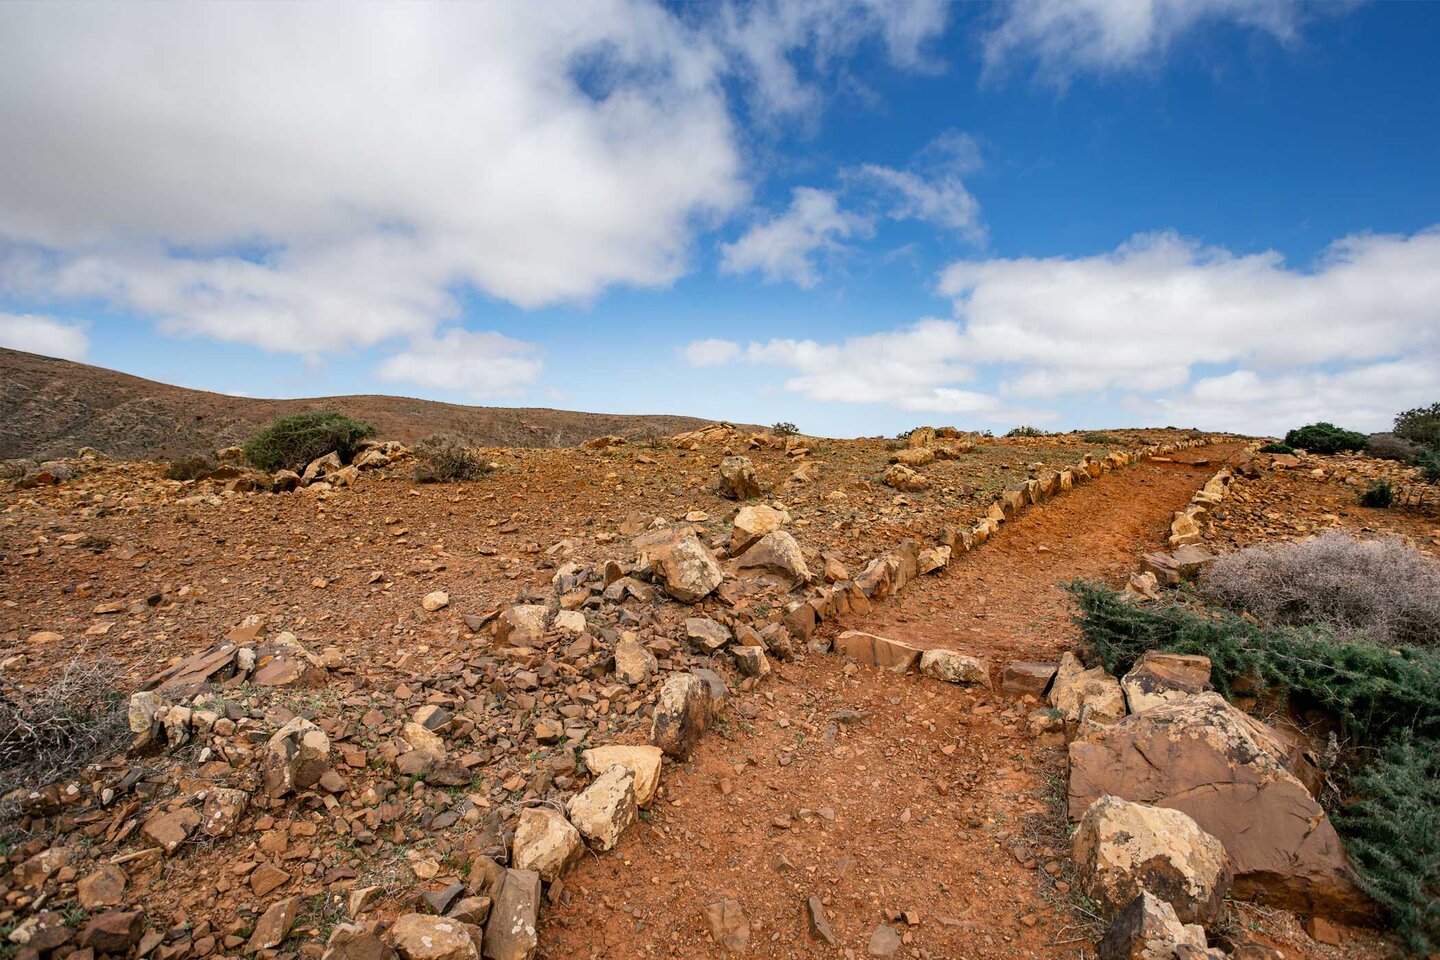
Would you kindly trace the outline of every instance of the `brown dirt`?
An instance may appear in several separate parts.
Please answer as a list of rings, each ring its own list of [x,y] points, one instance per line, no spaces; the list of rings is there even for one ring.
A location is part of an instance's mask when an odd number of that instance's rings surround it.
[[[669,435],[702,427],[712,421],[672,415],[608,415],[535,408],[476,407],[401,397],[368,395],[282,400],[243,398],[167,385],[93,366],[0,348],[0,459],[71,456],[81,446],[92,446],[115,457],[155,459],[176,457],[236,444],[278,417],[314,410],[335,410],[376,426],[381,436],[409,443],[437,430],[457,433],[478,444],[541,447],[569,446],[596,436],[614,434],[630,437]]]
[[[903,911],[904,955],[937,958],[1092,957],[1095,929],[1063,890],[1069,870],[1067,833],[1059,801],[1064,775],[1064,746],[1028,734],[1024,721],[1031,706],[986,694],[968,694],[930,679],[856,668],[833,656],[813,655],[780,668],[764,694],[742,699],[729,729],[708,738],[690,762],[671,772],[648,822],[628,835],[615,855],[589,859],[570,878],[542,933],[542,954],[547,957],[723,957],[707,933],[702,908],[724,896],[741,900],[752,925],[751,956],[777,957],[863,956],[872,930]],[[1077,576],[1117,581],[1136,567],[1139,551],[1162,546],[1171,516],[1238,446],[1193,451],[1182,460],[1211,459],[1211,466],[1141,463],[1024,513],[992,543],[849,626],[930,647],[947,647],[993,660],[1053,658],[1073,637],[1060,582]],[[807,933],[806,899],[821,896],[840,944],[830,947]],[[1287,956],[1331,956],[1300,935],[1287,945]],[[859,711],[860,723],[837,723],[837,711]]]

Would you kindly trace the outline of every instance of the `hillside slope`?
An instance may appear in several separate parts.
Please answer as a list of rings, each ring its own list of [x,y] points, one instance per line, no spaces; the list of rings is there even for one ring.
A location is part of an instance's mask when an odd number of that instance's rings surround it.
[[[0,459],[30,457],[41,459],[73,454],[78,447],[91,446],[117,458],[162,459],[237,443],[276,417],[309,410],[336,410],[375,425],[379,436],[409,442],[436,431],[454,431],[481,445],[548,447],[573,445],[597,435],[616,434],[632,438],[693,430],[711,422],[689,417],[663,415],[608,415],[539,408],[478,407],[401,397],[368,395],[279,400],[243,398],[167,385],[99,367],[0,348]]]

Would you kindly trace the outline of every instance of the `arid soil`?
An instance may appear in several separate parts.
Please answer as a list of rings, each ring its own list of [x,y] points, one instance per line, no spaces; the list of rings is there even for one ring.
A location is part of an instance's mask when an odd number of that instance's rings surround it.
[[[101,368],[0,348],[0,460],[22,457],[40,459],[72,455],[79,446],[94,447],[116,457],[160,459],[211,451],[243,440],[276,418],[306,411],[334,410],[375,426],[381,436],[409,443],[437,431],[454,432],[477,444],[534,447],[569,446],[598,435],[615,434],[628,437],[661,436],[701,427],[708,421],[672,415],[631,416],[583,413],[539,408],[473,407],[400,397],[366,395],[283,400],[245,398],[167,385]]]

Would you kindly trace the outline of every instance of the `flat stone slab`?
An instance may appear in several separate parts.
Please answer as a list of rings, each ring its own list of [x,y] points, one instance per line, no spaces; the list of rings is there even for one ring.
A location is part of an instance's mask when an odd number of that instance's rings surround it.
[[[923,651],[919,648],[897,641],[858,631],[848,631],[838,636],[835,641],[835,651],[844,656],[852,657],[864,665],[891,670],[901,673],[915,667]]]

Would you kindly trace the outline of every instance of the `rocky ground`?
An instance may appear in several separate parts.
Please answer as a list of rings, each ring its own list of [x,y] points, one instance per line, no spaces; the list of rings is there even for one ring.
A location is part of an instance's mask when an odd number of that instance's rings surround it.
[[[1065,805],[1065,724],[1039,702],[1045,683],[1005,668],[1013,660],[1053,663],[1073,639],[1059,582],[1079,575],[1123,584],[1145,551],[1164,548],[1173,517],[1226,461],[1245,458],[1240,443],[1219,443],[1100,471],[1106,453],[1191,439],[1163,431],[1003,442],[925,436],[908,448],[877,441],[773,440],[717,429],[671,441],[560,450],[489,450],[497,469],[478,483],[419,486],[398,462],[283,494],[247,492],[234,474],[187,485],[162,479],[163,467],[92,458],[56,466],[62,482],[16,488],[0,498],[0,652],[9,696],[52,682],[73,660],[114,662],[114,684],[127,694],[136,744],[44,791],[12,797],[4,923],[13,949],[51,957],[133,952],[170,959],[251,953],[349,956],[519,957],[754,956],[1086,957],[1105,928],[1075,886]],[[1317,944],[1290,913],[1237,906],[1224,922],[1296,956],[1361,956],[1377,949],[1369,933],[1343,929],[1344,949]],[[983,661],[980,682],[965,662],[927,654],[925,674],[873,670],[865,663],[911,649],[951,651]],[[1230,498],[1211,535],[1224,539],[1245,498]],[[629,754],[585,754],[603,744],[634,745]],[[1081,484],[1077,466],[1088,454],[1097,479]],[[909,461],[922,482],[898,473],[891,460]],[[739,513],[730,493],[759,493]]]

